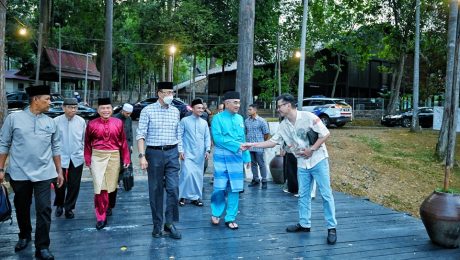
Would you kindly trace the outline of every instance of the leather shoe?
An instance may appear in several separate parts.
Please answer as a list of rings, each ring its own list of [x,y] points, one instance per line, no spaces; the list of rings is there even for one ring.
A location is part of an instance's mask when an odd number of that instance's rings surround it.
[[[108,216],[112,216],[112,208],[108,208],[106,212],[107,217]]]
[[[36,250],[35,253],[35,257],[39,259],[43,259],[50,260],[54,259],[54,255],[48,250],[50,249],[42,249],[40,250]]]
[[[103,221],[98,221],[96,225],[96,229],[99,230],[103,229],[106,225],[107,224],[107,220]]]
[[[162,232],[160,228],[158,227],[154,227],[152,234],[152,236],[156,238],[160,238],[162,236]]]
[[[181,239],[181,233],[177,230],[173,224],[165,224],[164,227],[164,231],[169,233],[169,236],[172,238],[177,239]]]
[[[310,232],[310,228],[308,227],[303,227],[298,223],[294,225],[289,225],[286,229],[287,232]]]
[[[31,240],[31,238],[27,238],[23,239],[20,238],[15,246],[15,252],[21,251],[21,250],[25,249],[28,245],[28,244]]]
[[[63,212],[63,208],[62,206],[58,206],[56,207],[55,216],[58,217],[62,216]]]
[[[260,182],[258,181],[252,180],[250,184],[249,183],[248,187],[254,187],[259,186]]]
[[[334,228],[330,228],[332,229],[328,229],[327,243],[331,245],[335,244],[337,239],[336,229]]]
[[[266,182],[262,182],[262,187],[261,188],[263,189],[267,189],[267,182],[265,181]]]
[[[74,214],[72,210],[68,210],[70,211],[65,211],[65,217],[68,219],[73,219],[74,218]]]

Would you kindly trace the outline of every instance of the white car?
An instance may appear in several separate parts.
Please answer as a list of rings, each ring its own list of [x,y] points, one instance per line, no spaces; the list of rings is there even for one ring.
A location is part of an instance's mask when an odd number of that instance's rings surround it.
[[[302,110],[311,112],[315,114],[322,120],[324,124],[328,127],[332,124],[338,127],[342,127],[347,123],[352,121],[353,113],[352,107],[346,103],[344,99],[337,98],[317,97],[312,97],[303,99]]]

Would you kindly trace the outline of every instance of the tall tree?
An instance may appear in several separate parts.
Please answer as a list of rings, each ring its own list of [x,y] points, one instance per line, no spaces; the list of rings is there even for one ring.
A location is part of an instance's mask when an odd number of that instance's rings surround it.
[[[253,74],[254,58],[253,54],[254,46],[254,30],[255,8],[255,0],[240,0],[239,12],[238,35],[238,56],[237,61],[236,84],[236,91],[241,92],[241,102],[240,113],[245,115],[247,108],[253,101]]]
[[[0,62],[0,118],[0,126],[2,126],[5,119],[7,115],[7,103],[6,96],[5,75],[5,68],[4,64],[5,50],[5,32],[6,20],[7,0],[0,0]]]
[[[419,96],[419,81],[420,65],[419,66],[420,47],[420,0],[416,0],[416,18],[415,41],[414,65],[413,89],[413,111],[411,127],[411,131],[415,132],[420,130],[418,114]]]
[[[446,76],[444,101],[445,99],[443,117],[440,131],[436,148],[436,155],[441,159],[446,159],[446,155],[448,143],[449,133],[448,126],[451,122],[450,123],[450,119],[453,115],[451,100],[452,101],[453,90],[457,75],[454,74],[455,68],[456,52],[459,52],[456,45],[458,34],[457,30],[458,30],[459,21],[458,16],[459,9],[457,0],[449,0],[449,15],[448,30],[447,61]]]
[[[111,97],[112,91],[112,41],[113,19],[113,0],[105,0],[106,7],[106,11],[105,18],[106,16],[105,25],[104,50],[102,64],[101,69],[101,82],[100,97]]]

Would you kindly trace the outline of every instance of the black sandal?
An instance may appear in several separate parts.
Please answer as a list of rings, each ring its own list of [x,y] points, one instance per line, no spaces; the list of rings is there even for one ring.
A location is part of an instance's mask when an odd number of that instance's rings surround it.
[[[179,201],[179,206],[185,206],[185,199],[183,198],[182,197]]]
[[[191,203],[197,206],[202,207],[203,206],[203,202],[199,199],[191,201]]]
[[[225,222],[225,224],[229,229],[234,230],[238,229],[238,226],[236,222],[230,221],[229,222]]]

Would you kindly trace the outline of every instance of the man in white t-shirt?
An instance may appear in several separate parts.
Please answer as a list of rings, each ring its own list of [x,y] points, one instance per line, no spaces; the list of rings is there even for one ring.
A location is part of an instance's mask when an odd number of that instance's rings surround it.
[[[312,113],[305,111],[298,111],[296,108],[296,100],[291,94],[283,94],[277,98],[277,109],[279,113],[285,119],[281,122],[276,134],[270,139],[264,142],[243,144],[241,147],[244,151],[250,147],[270,148],[280,144],[286,143],[286,149],[294,154],[297,158],[299,193],[299,223],[287,227],[286,232],[310,232],[311,224],[311,182],[315,180],[322,196],[325,216],[327,223],[328,233],[327,240],[328,244],[335,244],[337,236],[336,231],[337,222],[335,216],[335,205],[330,182],[328,155],[326,147],[324,143],[329,136],[330,132],[318,117]],[[317,137],[310,137],[316,135]]]

